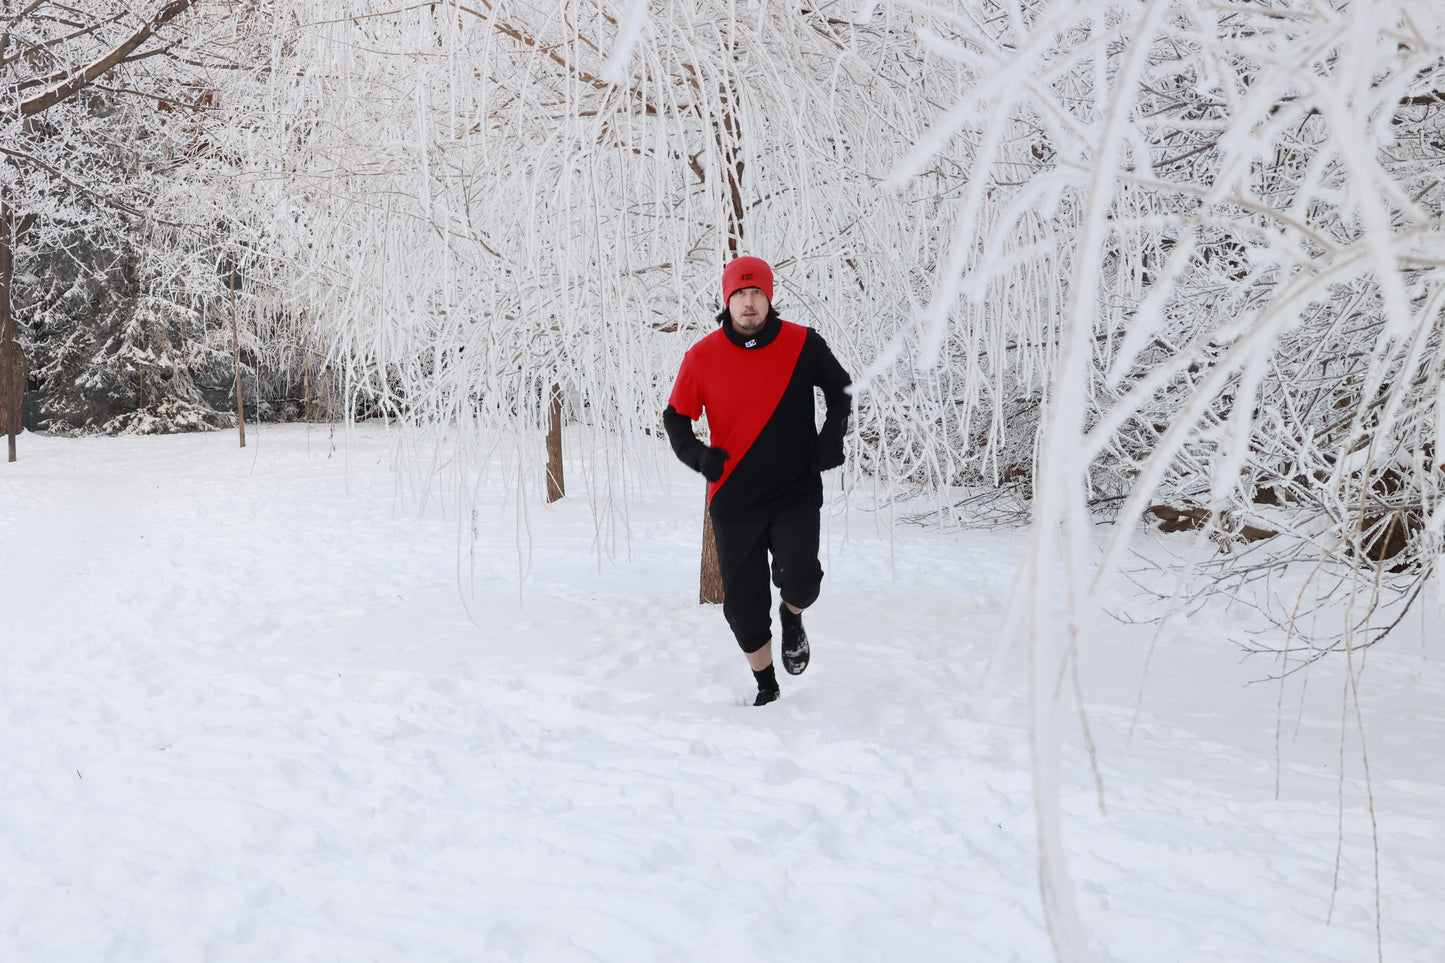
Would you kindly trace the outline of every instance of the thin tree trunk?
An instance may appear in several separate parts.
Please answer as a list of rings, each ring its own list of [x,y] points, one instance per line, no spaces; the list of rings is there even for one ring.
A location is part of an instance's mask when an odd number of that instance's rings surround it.
[[[548,504],[560,500],[565,494],[562,455],[562,413],[561,390],[559,385],[554,384],[551,388],[549,410],[549,426],[546,440],[547,458],[547,491],[546,500]]]
[[[720,571],[713,527],[710,516],[705,507],[704,517],[699,599],[700,604],[722,604],[725,596]]]
[[[0,187],[0,344],[11,340],[11,287],[13,271],[12,251],[13,235],[13,221],[7,193]]]
[[[233,267],[229,277],[231,318],[233,331],[233,356],[236,404],[238,421],[239,447],[245,448],[246,444],[245,435],[245,421],[241,367],[239,357],[239,340],[235,298],[235,271]]]
[[[28,373],[26,363],[19,346],[11,309],[11,293],[13,273],[13,216],[7,195],[0,189],[0,428],[8,437],[8,462],[14,462],[17,458],[16,437],[23,427],[23,398]]]

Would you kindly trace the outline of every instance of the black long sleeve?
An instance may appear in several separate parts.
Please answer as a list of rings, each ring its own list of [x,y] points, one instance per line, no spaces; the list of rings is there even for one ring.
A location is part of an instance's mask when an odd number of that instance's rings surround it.
[[[718,480],[724,471],[724,467],[730,456],[723,448],[709,446],[696,438],[691,426],[691,420],[676,411],[670,404],[663,413],[664,425],[675,453],[682,462],[700,473],[710,482]]]
[[[692,427],[693,421],[675,410],[672,405],[668,405],[663,413],[663,422],[671,446],[678,459],[691,468],[698,471],[700,459],[707,449],[706,445],[697,438]]]
[[[824,422],[818,437],[818,466],[820,470],[826,470],[840,466],[844,459],[844,442],[852,407],[852,397],[848,389],[851,384],[851,378],[827,346],[822,343],[817,362],[817,384],[823,391],[826,408]]]

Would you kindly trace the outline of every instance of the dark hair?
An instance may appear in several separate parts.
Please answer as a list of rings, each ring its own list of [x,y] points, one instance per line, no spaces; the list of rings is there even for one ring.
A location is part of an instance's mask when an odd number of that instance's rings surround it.
[[[725,304],[720,312],[716,315],[716,321],[720,326],[730,320],[730,312]],[[775,307],[770,301],[768,314],[765,319],[765,325],[770,324],[776,320],[781,319]]]

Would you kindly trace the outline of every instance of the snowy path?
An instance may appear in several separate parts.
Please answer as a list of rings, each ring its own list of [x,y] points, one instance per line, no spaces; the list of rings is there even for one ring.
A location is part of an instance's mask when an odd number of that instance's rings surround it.
[[[519,600],[516,519],[499,501],[479,517],[470,620],[457,588],[457,527],[443,498],[421,515],[397,494],[382,434],[264,427],[244,451],[227,435],[69,441],[24,435],[19,463],[0,467],[0,869],[0,961],[385,960],[1043,961],[1051,958],[1036,890],[1022,672],[1015,655],[980,689],[1023,536],[1010,530],[941,537],[900,526],[891,552],[866,513],[831,518],[824,598],[809,619],[815,665],[766,710],[743,705],[752,683],[716,609],[694,604],[700,496],[680,466],[670,493],[644,488],[631,511],[631,549],[599,567],[586,497],[531,509],[532,569]],[[1340,665],[1321,666],[1305,694],[1287,689],[1281,797],[1275,800],[1274,731],[1279,688],[1242,684],[1261,675],[1202,621],[1176,628],[1157,653],[1130,741],[1147,629],[1116,627],[1091,646],[1085,672],[1107,808],[1101,815],[1086,757],[1071,751],[1064,802],[1072,871],[1098,958],[1125,961],[1362,961],[1376,958],[1375,888],[1368,801],[1354,742],[1348,742],[1340,790]],[[1382,942],[1386,961],[1439,961],[1445,951],[1445,709],[1445,672],[1418,629],[1372,659],[1362,685],[1380,849]],[[1339,842],[1339,889],[1327,924]]]

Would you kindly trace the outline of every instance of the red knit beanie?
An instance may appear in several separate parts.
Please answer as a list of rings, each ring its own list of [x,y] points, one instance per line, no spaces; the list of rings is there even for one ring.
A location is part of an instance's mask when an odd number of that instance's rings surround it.
[[[767,262],[760,258],[749,256],[744,256],[735,259],[726,265],[723,274],[723,303],[726,305],[732,293],[745,288],[756,287],[763,291],[771,305],[773,298],[773,273]]]

